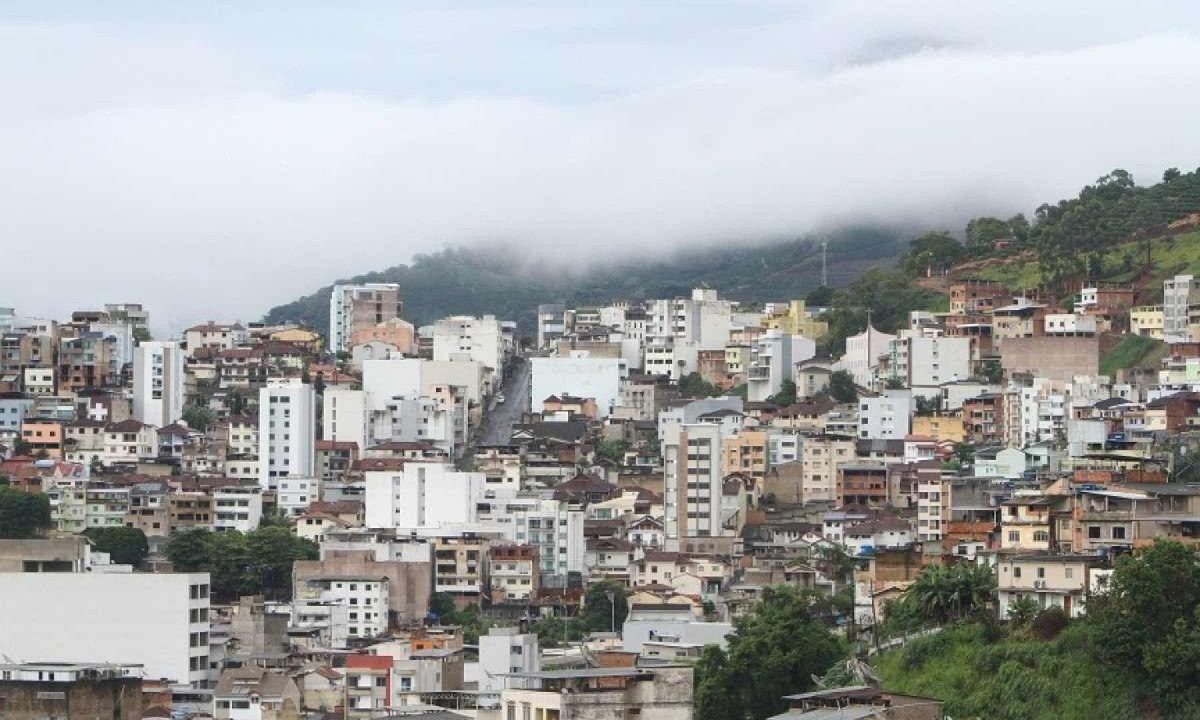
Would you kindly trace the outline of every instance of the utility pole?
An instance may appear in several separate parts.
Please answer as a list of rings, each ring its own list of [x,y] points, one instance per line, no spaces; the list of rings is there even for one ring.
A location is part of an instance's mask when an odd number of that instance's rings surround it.
[[[606,595],[610,603],[610,632],[615,634],[615,596],[613,592],[607,592]]]
[[[823,287],[829,287],[827,271],[827,254],[828,240],[826,239],[821,242],[822,248],[822,259],[821,282]]]

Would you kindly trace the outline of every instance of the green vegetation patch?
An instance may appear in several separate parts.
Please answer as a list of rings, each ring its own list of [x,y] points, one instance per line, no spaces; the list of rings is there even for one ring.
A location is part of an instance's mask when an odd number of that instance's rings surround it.
[[[1150,367],[1156,364],[1165,354],[1168,350],[1166,343],[1152,338],[1135,335],[1128,335],[1100,360],[1100,373],[1111,377],[1119,370],[1137,367]]]

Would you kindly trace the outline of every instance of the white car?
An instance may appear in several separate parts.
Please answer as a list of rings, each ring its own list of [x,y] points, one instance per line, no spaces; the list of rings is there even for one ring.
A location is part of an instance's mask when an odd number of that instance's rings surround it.
[[[496,404],[501,404],[505,403],[505,396],[502,394],[498,394],[496,397]]]

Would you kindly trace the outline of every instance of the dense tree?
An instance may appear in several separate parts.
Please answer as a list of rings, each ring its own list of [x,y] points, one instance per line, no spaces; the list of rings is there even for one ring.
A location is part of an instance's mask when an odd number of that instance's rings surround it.
[[[816,288],[809,292],[805,297],[805,301],[806,307],[826,307],[831,304],[835,296],[835,292],[832,288],[823,285]]]
[[[911,242],[909,251],[901,258],[901,266],[910,277],[920,277],[933,274],[938,274],[950,268],[965,257],[966,252],[963,246],[947,232],[939,231],[926,233],[917,237]]]
[[[1197,628],[1195,610],[1200,603],[1200,569],[1195,551],[1179,543],[1161,540],[1133,555],[1118,558],[1107,592],[1088,601],[1089,621],[1103,642],[1096,647],[1103,659],[1138,674],[1162,673],[1161,661],[1174,654],[1173,645]],[[1179,668],[1180,679],[1200,682],[1200,667]]]
[[[783,380],[779,391],[767,399],[767,401],[777,406],[784,407],[794,404],[797,398],[797,388],[795,382],[790,379]]]
[[[857,402],[858,398],[857,388],[852,377],[849,372],[842,370],[838,370],[831,374],[827,391],[830,397],[837,402],[842,403],[852,403]]]
[[[628,445],[625,441],[619,440],[601,440],[596,447],[596,456],[616,464],[623,464]]]
[[[111,562],[119,564],[138,566],[149,553],[149,545],[144,532],[138,528],[118,527],[105,527],[101,528],[89,528],[81,534],[90,539],[95,550],[109,554]]]
[[[986,611],[991,602],[996,582],[992,568],[988,565],[965,563],[959,563],[951,566],[933,565],[926,566],[902,597],[896,609],[900,616],[918,617],[930,622],[938,624],[973,616],[979,616]]]
[[[187,423],[188,427],[201,432],[206,432],[215,420],[216,416],[213,410],[206,405],[196,402],[188,404],[184,409],[182,415],[182,419]]]
[[[1007,222],[993,217],[978,217],[969,221],[966,227],[965,238],[966,251],[973,256],[990,253],[993,249],[993,245],[996,240],[1012,237],[1012,230]]]
[[[699,373],[693,372],[679,378],[678,387],[681,395],[685,397],[712,397],[722,395],[721,389],[703,380]]]
[[[240,595],[261,594],[280,599],[290,597],[293,565],[296,560],[316,560],[319,554],[316,544],[293,535],[284,527],[266,526],[246,534],[235,531],[211,532],[203,530],[187,530],[173,535],[166,548],[166,554],[179,571],[206,571],[211,574],[213,593],[229,600]]]
[[[45,495],[28,493],[6,486],[0,486],[0,539],[26,539],[35,537],[52,526],[49,501]]]
[[[789,586],[766,588],[754,611],[734,621],[734,632],[729,636],[727,653],[707,649],[696,667],[696,709],[698,720],[761,720],[786,710],[785,695],[812,688],[813,680],[844,655],[842,644],[814,614],[813,595],[800,592]]]
[[[611,581],[602,581],[590,584],[583,600],[583,606],[579,614],[582,629],[586,632],[606,632],[614,627],[619,632],[628,613],[627,591],[624,585]]]

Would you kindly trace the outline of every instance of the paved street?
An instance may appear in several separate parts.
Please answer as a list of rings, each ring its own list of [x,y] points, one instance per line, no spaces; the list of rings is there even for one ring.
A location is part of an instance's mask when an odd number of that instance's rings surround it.
[[[527,412],[531,406],[530,390],[531,368],[529,361],[523,358],[515,363],[505,381],[502,394],[505,399],[505,403],[499,403],[489,412],[485,414],[479,436],[481,444],[501,444],[509,441],[511,434],[511,426],[520,420],[522,413]]]

